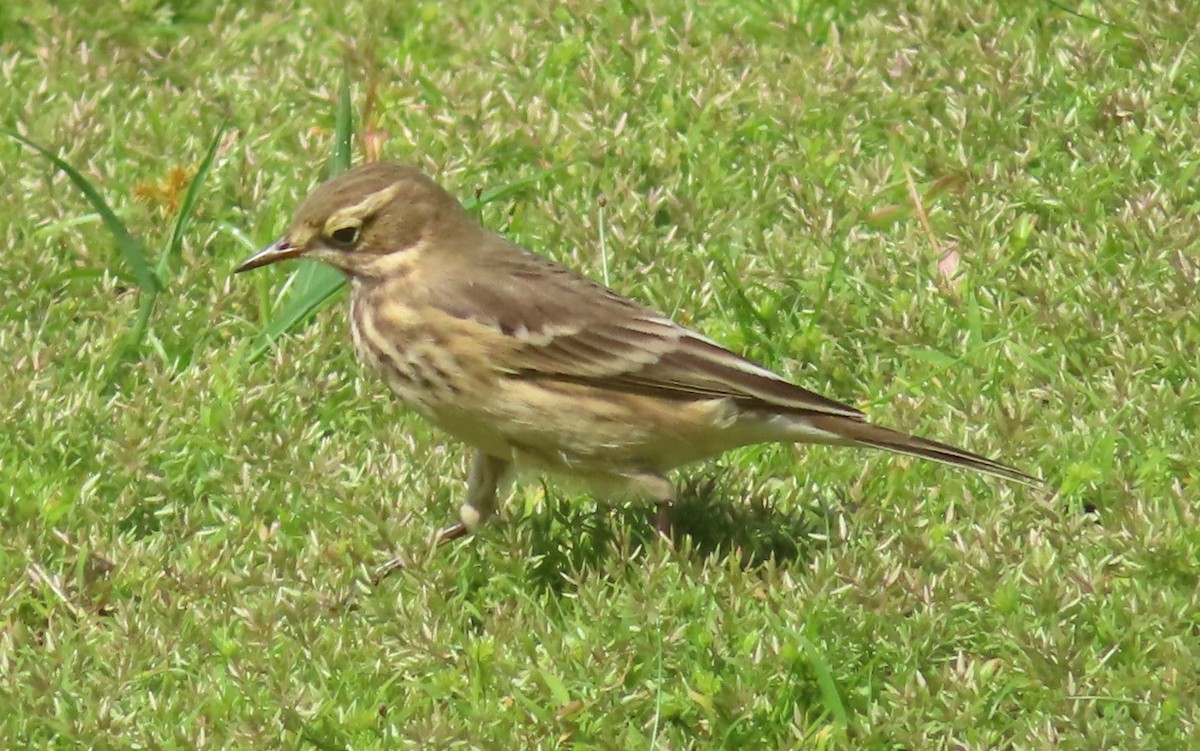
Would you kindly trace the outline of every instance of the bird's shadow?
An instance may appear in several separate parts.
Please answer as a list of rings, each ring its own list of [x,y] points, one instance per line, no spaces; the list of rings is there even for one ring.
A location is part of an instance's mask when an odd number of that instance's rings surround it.
[[[753,568],[769,561],[784,564],[807,557],[814,535],[829,532],[832,512],[802,504],[791,504],[785,509],[778,506],[775,494],[737,490],[718,473],[712,472],[684,479],[672,510],[670,543],[661,539],[654,523],[655,509],[636,503],[617,505],[572,503],[548,493],[551,501],[520,524],[528,529],[530,553],[534,562],[529,571],[530,585],[546,592],[561,593],[576,575],[601,572],[613,558],[635,559],[645,555],[655,546],[669,544],[691,557],[727,560],[734,555],[743,568]]]

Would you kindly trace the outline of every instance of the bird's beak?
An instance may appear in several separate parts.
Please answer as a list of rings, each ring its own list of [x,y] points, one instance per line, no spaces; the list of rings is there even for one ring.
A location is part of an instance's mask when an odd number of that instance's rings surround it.
[[[285,237],[280,239],[253,255],[242,263],[233,273],[239,273],[281,261],[299,256],[304,248],[292,245]]]

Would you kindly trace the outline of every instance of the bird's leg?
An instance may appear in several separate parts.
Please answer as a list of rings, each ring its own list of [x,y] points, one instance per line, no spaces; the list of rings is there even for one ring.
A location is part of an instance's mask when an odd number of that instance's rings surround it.
[[[670,540],[672,526],[670,513],[676,499],[676,492],[671,482],[665,476],[649,473],[640,473],[627,476],[633,486],[642,496],[656,503],[655,528],[661,539]]]
[[[468,478],[467,498],[460,508],[460,521],[442,531],[438,537],[438,544],[441,545],[474,532],[488,520],[495,512],[500,487],[504,484],[512,466],[512,460],[496,457],[477,450],[473,454],[472,464]]]
[[[655,518],[655,528],[661,538],[665,540],[671,540],[672,522],[670,515],[670,511],[673,505],[673,502],[666,502],[658,503]]]
[[[494,514],[500,487],[504,484],[512,465],[510,460],[498,458],[477,450],[473,454],[468,480],[467,498],[460,509],[460,521],[440,531],[435,538],[438,547],[474,532]],[[379,568],[372,582],[376,585],[392,573],[406,565],[403,559],[397,556]]]

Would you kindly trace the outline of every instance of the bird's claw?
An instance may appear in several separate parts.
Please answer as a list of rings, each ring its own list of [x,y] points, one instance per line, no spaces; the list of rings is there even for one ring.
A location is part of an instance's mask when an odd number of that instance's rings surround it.
[[[433,541],[436,548],[468,535],[469,530],[461,521],[439,531]],[[396,571],[407,568],[407,564],[403,557],[396,556],[377,569],[371,581],[372,586],[377,586]]]

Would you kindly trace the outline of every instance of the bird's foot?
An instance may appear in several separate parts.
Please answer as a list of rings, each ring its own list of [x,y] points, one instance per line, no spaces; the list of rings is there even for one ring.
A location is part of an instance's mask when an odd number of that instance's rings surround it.
[[[439,547],[469,534],[470,530],[460,521],[438,532],[433,541],[435,547]],[[403,556],[396,556],[377,569],[372,579],[372,586],[377,586],[396,571],[407,568],[407,564]]]
[[[372,587],[377,587],[388,577],[395,572],[407,567],[407,563],[402,556],[396,556],[377,569],[371,580]]]
[[[436,544],[438,547],[467,535],[471,532],[463,522],[457,522],[441,531],[437,537]]]

